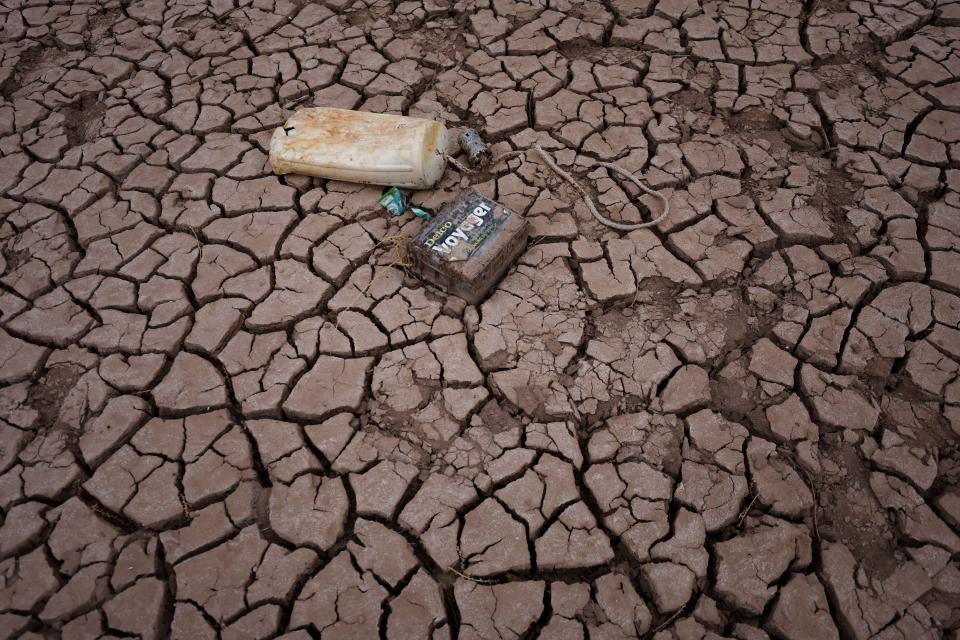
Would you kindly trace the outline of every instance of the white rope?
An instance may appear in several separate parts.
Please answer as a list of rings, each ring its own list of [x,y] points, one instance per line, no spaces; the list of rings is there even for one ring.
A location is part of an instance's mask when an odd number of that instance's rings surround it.
[[[638,178],[625,169],[613,163],[595,161],[596,164],[620,174],[632,182],[644,192],[658,198],[663,206],[663,212],[656,218],[647,222],[635,223],[622,223],[613,221],[601,214],[587,192],[571,174],[559,166],[554,159],[537,143],[532,149],[537,152],[550,169],[569,184],[577,191],[595,219],[606,226],[623,231],[632,231],[638,229],[651,227],[663,221],[669,215],[669,201],[666,196],[642,183]],[[492,159],[488,166],[493,166],[505,160],[526,154],[527,150],[505,152]],[[454,158],[448,156],[447,161],[463,174],[476,174],[476,170],[468,167]]]
[[[474,174],[477,172],[475,170],[465,165],[458,160],[451,156],[446,156],[446,161],[450,164],[454,166],[460,173],[467,174]]]

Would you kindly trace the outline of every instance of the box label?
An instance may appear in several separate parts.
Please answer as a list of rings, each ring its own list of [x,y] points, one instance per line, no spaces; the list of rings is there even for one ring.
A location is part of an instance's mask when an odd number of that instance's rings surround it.
[[[422,246],[432,251],[435,258],[439,258],[444,261],[459,261],[466,260],[483,245],[503,223],[508,217],[508,212],[494,202],[481,197],[472,197],[464,200],[461,205],[438,217],[422,237]]]

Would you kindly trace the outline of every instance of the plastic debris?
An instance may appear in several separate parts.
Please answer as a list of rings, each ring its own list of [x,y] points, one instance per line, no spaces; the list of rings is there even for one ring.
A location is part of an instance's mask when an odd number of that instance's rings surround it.
[[[383,193],[378,201],[391,215],[396,216],[403,215],[408,209],[416,216],[428,221],[431,221],[431,216],[423,210],[409,205],[406,195],[401,190],[394,186]]]
[[[271,139],[269,158],[274,172],[278,174],[295,173],[336,180],[415,189],[431,188],[442,176],[446,165],[447,130],[442,123],[425,119],[331,108],[318,107],[298,110],[280,127],[275,130]]]

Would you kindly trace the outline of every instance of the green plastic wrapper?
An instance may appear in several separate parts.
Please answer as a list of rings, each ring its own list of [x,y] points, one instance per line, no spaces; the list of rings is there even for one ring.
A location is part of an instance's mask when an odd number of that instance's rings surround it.
[[[396,187],[392,187],[383,193],[378,202],[382,206],[393,216],[401,216],[408,208],[408,202],[404,193]],[[432,218],[428,213],[416,207],[409,207],[410,211],[416,216],[428,221]]]
[[[402,192],[396,187],[392,187],[383,193],[378,202],[382,206],[388,210],[388,212],[394,216],[399,216],[403,214],[407,205],[406,198]]]

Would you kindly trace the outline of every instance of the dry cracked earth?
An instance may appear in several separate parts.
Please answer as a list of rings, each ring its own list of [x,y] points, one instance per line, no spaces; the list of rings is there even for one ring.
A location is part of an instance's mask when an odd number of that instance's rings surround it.
[[[607,0],[461,1],[136,0],[129,2],[2,0],[0,18],[0,638],[558,639],[787,640],[958,638],[960,612],[960,3],[934,0]],[[379,188],[271,173],[266,153],[272,131],[295,108],[310,104],[409,114],[477,127],[498,151],[543,144],[616,220],[638,221],[659,213],[657,201],[594,163],[614,160],[669,196],[672,213],[655,228],[619,234],[597,224],[572,189],[531,156],[471,177],[449,170],[439,187],[414,198],[431,211],[471,186],[522,213],[533,223],[531,245],[489,298],[474,308],[420,283],[397,251],[422,222],[387,217],[376,205]]]

